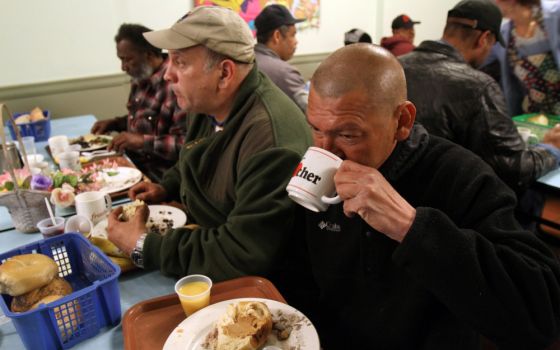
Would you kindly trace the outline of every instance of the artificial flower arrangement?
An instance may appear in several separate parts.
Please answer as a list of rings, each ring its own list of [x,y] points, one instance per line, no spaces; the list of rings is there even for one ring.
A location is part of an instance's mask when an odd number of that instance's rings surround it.
[[[41,173],[32,175],[27,168],[17,169],[14,170],[15,176],[17,180],[17,184],[20,189],[27,189],[51,192],[50,201],[57,206],[63,208],[73,205],[75,196],[78,192],[93,191],[99,190],[107,183],[101,173],[103,170],[110,176],[113,174],[118,174],[118,166],[116,162],[109,159],[105,159],[101,161],[87,166],[77,172],[69,169],[63,169],[52,172],[47,175]],[[15,185],[9,173],[6,172],[0,176],[0,192],[12,191]],[[110,171],[114,168],[114,172]]]

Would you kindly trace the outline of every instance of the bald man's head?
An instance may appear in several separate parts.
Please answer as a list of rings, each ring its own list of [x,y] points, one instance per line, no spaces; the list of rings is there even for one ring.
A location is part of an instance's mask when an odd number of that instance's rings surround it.
[[[352,91],[363,91],[368,97],[371,103],[371,107],[380,108],[388,108],[392,110],[400,103],[406,100],[406,85],[404,72],[400,64],[390,52],[379,46],[365,43],[346,46],[336,51],[323,61],[314,74],[311,80],[312,91],[322,97],[335,98],[340,97]]]

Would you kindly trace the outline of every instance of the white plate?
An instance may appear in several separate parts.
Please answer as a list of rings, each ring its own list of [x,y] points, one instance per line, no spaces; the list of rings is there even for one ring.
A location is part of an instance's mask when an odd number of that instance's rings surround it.
[[[81,148],[80,151],[82,152],[86,151],[90,151],[102,149],[107,147],[113,138],[112,136],[106,135],[95,135],[89,134],[83,136],[84,140],[89,143],[90,146],[85,148]],[[106,139],[109,141],[106,143],[90,143],[89,140],[92,140],[98,137],[101,137]],[[69,142],[72,144],[78,144],[80,143],[76,143],[77,139],[74,139]]]
[[[187,218],[185,213],[179,209],[171,206],[163,205],[149,205],[148,207],[150,211],[149,219],[152,219],[155,223],[164,219],[172,219],[173,223],[172,228],[177,228],[185,225]],[[95,237],[107,238],[107,231],[108,219],[104,219],[95,225],[91,233]]]
[[[142,180],[142,173],[138,169],[129,167],[119,167],[115,168],[102,169],[101,173],[101,177],[105,180],[105,185],[98,190],[110,194],[122,191],[131,187]]]
[[[167,339],[163,349],[166,350],[206,350],[202,345],[205,341],[208,334],[212,329],[215,323],[226,311],[229,304],[235,303],[241,301],[260,301],[266,303],[271,312],[273,317],[273,322],[277,318],[279,313],[285,316],[297,319],[301,327],[294,327],[290,336],[286,341],[278,341],[273,331],[265,345],[274,345],[284,350],[295,349],[320,350],[320,345],[318,335],[314,327],[306,316],[291,306],[272,300],[257,298],[241,298],[237,299],[228,300],[213,304],[200,310],[184,320],[174,329]]]
[[[181,210],[177,208],[171,206],[165,205],[150,205],[148,206],[150,213],[148,221],[148,226],[157,225],[162,228],[159,233],[164,234],[166,230],[163,230],[165,220],[172,220],[172,228],[177,228],[186,224],[187,218],[186,214]]]

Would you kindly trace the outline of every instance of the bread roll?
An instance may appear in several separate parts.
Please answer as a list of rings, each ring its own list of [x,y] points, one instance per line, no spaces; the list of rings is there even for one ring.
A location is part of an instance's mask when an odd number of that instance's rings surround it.
[[[64,296],[72,293],[72,287],[66,280],[57,276],[48,284],[40,288],[31,291],[23,295],[17,296],[12,299],[11,308],[12,312],[24,312],[30,310],[36,303],[38,307],[41,300],[49,296],[57,295]]]
[[[30,123],[31,119],[29,114],[24,114],[19,116],[15,119],[15,123],[19,125],[21,124],[25,124]]]
[[[254,350],[258,349],[265,344],[272,329],[272,316],[266,304],[259,302],[248,301],[228,305],[227,313],[223,315],[217,324],[218,335],[214,349],[219,350]]]
[[[33,122],[45,119],[42,109],[38,108],[40,107],[35,107],[30,113],[30,121]]]
[[[7,294],[14,296],[18,296],[44,286],[52,281],[58,272],[58,267],[55,261],[46,255],[40,254],[24,254],[12,257],[0,266],[0,293]]]
[[[533,123],[545,126],[548,126],[549,122],[548,118],[544,114],[540,114],[533,117],[527,119],[531,122]]]
[[[28,309],[31,310],[32,310],[36,308],[40,305],[43,304],[47,304],[55,301],[64,297],[63,295],[50,295],[41,299],[31,306],[32,307]]]
[[[143,206],[144,202],[138,199],[133,202],[125,205],[124,204],[122,213],[120,217],[120,220],[125,221],[129,221],[135,215],[136,211],[137,208]]]

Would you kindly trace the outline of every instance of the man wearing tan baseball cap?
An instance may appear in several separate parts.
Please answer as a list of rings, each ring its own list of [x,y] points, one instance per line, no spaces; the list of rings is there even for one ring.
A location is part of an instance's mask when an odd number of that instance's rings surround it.
[[[255,56],[253,48],[255,41],[247,25],[239,16],[229,9],[217,7],[207,7],[203,6],[193,9],[168,29],[149,32],[143,34],[151,44],[159,48],[173,50],[189,48],[198,45],[203,45],[209,49],[242,63],[253,63]]]
[[[202,273],[218,281],[249,274],[265,276],[277,283],[278,271],[293,239],[295,204],[287,196],[286,185],[303,154],[311,142],[310,132],[304,115],[294,102],[263,74],[258,71],[254,63],[254,40],[246,23],[234,11],[216,7],[197,7],[168,29],[146,33],[145,37],[153,46],[168,49],[171,60],[164,78],[170,81],[180,106],[188,111],[186,141],[177,164],[166,172],[160,184],[142,183],[130,188],[129,197],[151,203],[178,200],[186,207],[188,222],[196,225],[168,230],[165,236],[144,231],[148,208],[143,206],[129,222],[117,221],[122,209],[113,210],[109,219],[109,238],[141,267],[156,268],[169,275],[182,276],[193,273]]]

